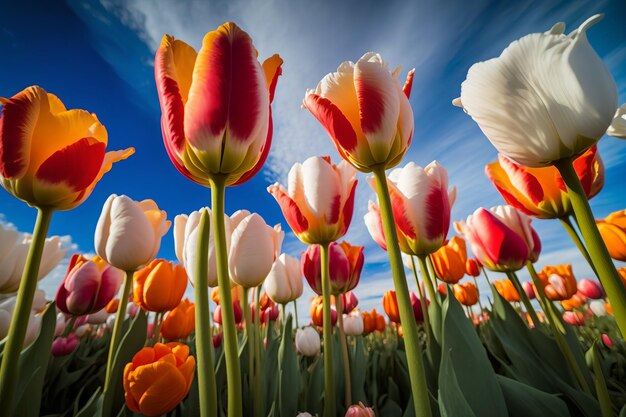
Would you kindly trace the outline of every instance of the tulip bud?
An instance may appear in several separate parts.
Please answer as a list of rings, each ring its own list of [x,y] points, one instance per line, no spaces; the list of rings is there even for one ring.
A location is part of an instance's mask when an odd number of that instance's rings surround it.
[[[195,329],[195,305],[187,299],[183,299],[177,307],[167,313],[162,322],[160,332],[163,337],[168,340],[179,339],[184,339],[188,337],[191,332]]]
[[[106,323],[106,321],[108,317],[108,313],[103,309],[100,310],[87,316],[87,321],[89,324],[98,325]]]
[[[300,297],[303,291],[303,283],[300,266],[300,261],[296,258],[287,255],[283,253],[279,257],[274,263],[265,281],[265,288],[268,295],[275,303],[282,304],[286,304]]]
[[[349,407],[344,417],[375,417],[375,414],[372,408],[367,407],[361,402],[357,405],[353,405]]]
[[[51,348],[51,352],[53,356],[58,357],[67,355],[74,351],[80,342],[79,337],[75,333],[71,333],[66,337],[57,337],[52,343]]]
[[[321,296],[317,296],[312,299],[311,304],[310,312],[311,320],[314,324],[320,327],[323,327],[323,300]],[[333,304],[330,309],[331,315],[331,326],[335,326],[338,317],[336,309]]]
[[[151,200],[144,200],[140,202],[136,202],[124,195],[120,196],[113,194],[108,198],[103,207],[95,232],[95,245],[97,254],[108,263],[124,271],[134,271],[153,260],[158,252],[161,243],[161,239],[167,232],[171,225],[170,221],[166,220],[166,213],[158,208],[155,202]]]
[[[442,282],[438,284],[437,287],[438,292],[443,295],[447,295],[447,285],[444,283]]]
[[[607,312],[604,301],[600,300],[594,300],[589,303],[589,307],[593,313],[595,315],[599,317],[606,316]]]
[[[243,313],[241,307],[240,303],[237,301],[232,303],[235,321],[236,324],[239,324],[241,322]],[[214,311],[213,318],[215,322],[221,325],[222,323],[222,315],[221,310],[222,306],[221,304],[216,307]]]
[[[533,284],[527,281],[526,281],[522,283],[522,286],[526,294],[529,299],[535,299],[536,297],[536,295],[534,289]]]
[[[300,353],[305,356],[316,356],[320,353],[321,347],[321,342],[320,337],[317,331],[311,327],[305,327],[297,330],[295,338],[295,344],[296,350]]]
[[[601,299],[605,297],[604,292],[602,288],[598,282],[584,278],[586,279],[581,279],[578,283],[577,287],[578,291],[587,297],[591,299]]]
[[[603,333],[601,337],[603,344],[609,349],[613,347],[613,342],[610,337],[606,334]]]
[[[183,266],[168,262],[163,259],[155,259],[146,266],[135,273],[133,277],[133,302],[146,311],[162,312],[174,309],[180,302],[183,296],[187,286],[187,275]]]
[[[343,311],[344,314],[348,314],[354,310],[358,305],[358,299],[354,293],[353,291],[349,291],[345,293],[340,295],[342,303]]]
[[[478,263],[475,259],[471,258],[468,258],[466,262],[466,274],[473,277],[478,277],[480,274],[480,269]]]
[[[358,314],[344,314],[343,317],[344,331],[346,335],[351,336],[357,336],[363,334],[363,319],[361,315],[357,313]]]
[[[421,306],[421,300],[417,297],[413,291],[411,291],[410,294],[410,298],[411,304],[416,322],[419,324],[419,323],[423,323],[424,319],[423,312]],[[426,300],[428,306],[429,302],[430,301]]]
[[[278,319],[279,315],[279,311],[278,307],[279,306],[274,303],[271,304],[271,305],[266,308],[261,310],[260,315],[260,321],[264,324],[269,322],[270,321],[274,321]]]
[[[583,326],[584,324],[584,317],[582,313],[576,311],[576,312],[571,311],[567,311],[563,313],[563,320],[567,323],[574,326]]]
[[[296,415],[298,416],[295,417],[312,417],[314,416],[307,412],[302,412]]]
[[[466,245],[464,240],[458,236],[454,236],[440,248],[430,256],[431,261],[432,259],[436,277],[449,284],[456,284],[465,274],[467,256]]]
[[[336,295],[344,293],[353,289],[358,283],[364,262],[363,250],[364,246],[353,246],[344,241],[340,243],[331,242],[328,248],[329,258],[329,273],[331,294]],[[302,271],[310,286],[318,295],[322,295],[321,274],[321,250],[319,245],[311,245],[302,255]]]
[[[470,282],[466,282],[461,284],[454,284],[453,289],[454,295],[461,304],[467,306],[471,306],[475,305],[478,301],[479,296],[478,291],[474,283]]]

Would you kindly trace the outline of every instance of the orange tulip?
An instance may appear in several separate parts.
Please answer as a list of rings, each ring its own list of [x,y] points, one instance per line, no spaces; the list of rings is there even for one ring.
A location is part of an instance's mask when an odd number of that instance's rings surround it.
[[[459,284],[454,284],[453,287],[454,295],[460,303],[466,306],[471,306],[475,305],[478,301],[479,296],[478,291],[474,283],[470,282]]]
[[[623,268],[617,268],[618,274],[620,277],[625,287],[626,285],[626,267],[621,267]]]
[[[473,277],[478,277],[480,274],[480,269],[478,261],[472,258],[468,258],[470,259],[467,259],[465,267],[466,267],[466,274]]]
[[[84,110],[67,110],[59,98],[37,86],[27,88],[10,98],[0,97],[2,112],[0,116],[0,184],[11,194],[32,206],[61,210],[69,210],[81,204],[91,193],[102,176],[112,168],[113,163],[126,159],[135,152],[133,148],[105,153],[108,140],[107,131],[95,115]]]
[[[118,299],[112,299],[105,307],[105,311],[109,314],[116,313],[118,309],[120,300]]]
[[[174,309],[179,304],[187,286],[187,276],[184,267],[161,259],[156,259],[134,274],[134,303],[140,306],[147,311],[161,312]]]
[[[389,291],[385,292],[382,300],[383,308],[388,317],[392,322],[396,323],[400,323],[400,317],[397,300],[396,292],[392,290],[387,290]]]
[[[567,311],[569,311],[574,310],[581,307],[587,300],[585,296],[578,292],[577,292],[570,298],[569,299],[560,301],[561,304],[563,308]]]
[[[545,219],[559,218],[572,214],[572,209],[568,194],[558,170],[553,166],[538,168],[531,168],[516,164],[505,156],[499,154],[498,161],[489,164],[484,168],[487,175],[507,203],[528,215]],[[602,160],[594,145],[581,156],[574,161],[574,167],[580,179],[588,199],[599,193],[603,186],[605,174]]]
[[[544,289],[546,296],[551,300],[561,301],[571,298],[577,291],[577,283],[572,271],[571,263],[566,265],[550,266],[544,267],[538,274],[538,276]]]
[[[610,214],[610,215],[603,220],[597,220],[596,223],[604,241],[612,258],[619,261],[626,262],[626,210],[622,210]]]
[[[375,308],[370,312],[361,312],[363,318],[364,326],[364,330],[363,334],[366,335],[375,331],[383,332],[386,328],[386,324],[383,316],[377,313]]]
[[[457,283],[465,275],[466,269],[467,254],[465,241],[460,237],[454,236],[443,246],[434,253],[431,256],[436,276],[444,282],[452,284]]]
[[[195,360],[193,356],[189,356],[189,347],[179,343],[170,343],[164,344],[158,343],[153,347],[144,347],[134,356],[132,362],[127,364],[124,369],[123,385],[124,387],[126,404],[131,411],[142,414],[149,417],[162,415],[174,409],[187,395],[193,380],[195,365]]]
[[[161,325],[161,334],[164,338],[169,340],[178,339],[184,339],[188,337],[191,332],[195,329],[195,305],[185,298],[180,303],[177,307],[167,313]]]
[[[438,284],[437,289],[441,294],[446,295],[447,293],[447,285],[444,283],[442,282]]]
[[[310,314],[312,322],[319,327],[323,327],[323,300],[322,296],[316,296],[311,299],[311,303]],[[333,304],[331,307],[331,324],[334,328],[337,320],[337,312]],[[262,302],[260,305],[263,306]]]
[[[518,292],[511,281],[507,279],[497,280],[494,283],[494,284],[498,293],[508,302],[520,302],[520,297]]]
[[[372,309],[372,317],[374,318],[375,322],[375,330],[382,332],[386,329],[386,324],[383,316],[382,315],[377,313],[376,309]]]

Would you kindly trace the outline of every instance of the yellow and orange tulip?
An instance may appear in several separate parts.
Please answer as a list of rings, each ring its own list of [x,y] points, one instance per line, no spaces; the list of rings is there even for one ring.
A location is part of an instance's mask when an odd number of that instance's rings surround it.
[[[431,255],[431,258],[437,278],[447,283],[454,284],[458,282],[465,275],[466,271],[467,253],[465,240],[459,236],[454,236],[443,246]]]
[[[163,320],[160,331],[163,338],[170,340],[187,338],[191,332],[195,329],[195,305],[187,299],[183,299],[177,307],[167,313],[167,314]]]
[[[461,284],[454,284],[453,289],[454,295],[460,303],[466,306],[471,306],[475,305],[478,301],[479,295],[478,290],[474,283],[470,282],[466,282]]]
[[[540,280],[546,295],[550,300],[560,301],[570,299],[577,291],[577,283],[572,271],[571,263],[566,265],[550,266],[544,267],[538,274],[539,280]]]
[[[195,361],[194,357],[189,355],[189,347],[179,343],[170,343],[164,344],[158,343],[153,347],[145,347],[135,354],[132,361],[125,366],[123,380],[126,404],[131,411],[142,414],[149,417],[162,415],[172,410],[187,396],[194,377]]]
[[[69,210],[81,204],[91,193],[102,176],[112,168],[113,163],[127,158],[135,152],[133,148],[118,151],[106,152],[108,137],[105,127],[100,123],[95,114],[76,109],[68,110],[57,96],[47,92],[39,86],[30,86],[10,98],[0,97],[2,108],[0,119],[0,183],[9,193],[32,206],[60,210]]]
[[[499,280],[494,281],[494,284],[498,293],[508,302],[520,302],[520,296],[518,292],[511,281],[507,279]]]
[[[619,261],[626,262],[626,210],[622,210],[610,214],[609,216],[602,220],[595,221],[609,252],[610,256],[614,259]]]
[[[146,266],[134,274],[133,299],[134,303],[140,306],[147,311],[162,312],[174,309],[180,302],[187,286],[187,276],[184,267],[161,259],[156,259]]]

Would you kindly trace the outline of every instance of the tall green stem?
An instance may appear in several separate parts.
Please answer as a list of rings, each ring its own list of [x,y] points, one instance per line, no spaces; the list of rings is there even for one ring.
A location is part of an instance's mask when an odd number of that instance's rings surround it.
[[[418,258],[420,265],[420,271],[421,273],[432,303],[439,304],[437,294],[435,289],[430,279],[426,263],[420,258]],[[412,258],[413,265],[415,265],[413,257]]]
[[[329,271],[329,243],[320,244],[321,250],[321,272],[323,305],[323,336],[324,358],[324,379],[325,383],[324,406],[324,415],[334,417],[336,413],[334,385],[333,354],[332,339],[333,332],[331,316],[330,282]]]
[[[202,417],[214,417],[218,416],[217,403],[217,392],[215,374],[213,364],[213,350],[211,333],[208,281],[208,262],[210,227],[210,219],[207,210],[203,208],[199,224],[197,248],[198,254],[194,268],[196,280],[194,287],[195,305],[195,342],[196,346],[198,382],[200,411]]]
[[[293,301],[294,312],[296,325],[296,328],[299,328],[298,312],[297,307],[297,301],[295,298]]]
[[[556,327],[559,320],[555,315],[550,301],[547,297],[532,263],[528,261],[527,268],[535,286],[539,300],[542,304],[545,312],[549,317],[548,323],[559,348],[566,360],[567,364],[580,386],[587,394],[592,395],[590,388],[572,352],[564,338],[563,333]]]
[[[405,342],[405,346],[415,412],[417,417],[431,417],[430,403],[424,369],[421,345],[418,335],[418,331],[411,304],[395,226],[384,165],[379,165],[372,170],[376,184],[376,189],[380,205],[381,217],[396,293]],[[435,298],[432,302],[436,302]]]
[[[622,335],[626,337],[626,289],[621,281],[603,240],[595,223],[594,217],[579,179],[573,167],[571,159],[566,159],[555,162],[555,166],[559,171],[567,188],[574,213],[591,259],[613,308],[615,318]]]
[[[426,332],[428,344],[432,343],[431,342],[431,338],[433,337],[428,315],[428,303],[425,297],[417,275],[417,268],[413,256],[411,256],[412,269],[413,273],[416,283],[420,299],[420,303],[423,317],[423,322],[424,328]]]
[[[105,394],[111,390],[111,384],[115,385],[115,382],[111,380],[112,375],[111,374],[114,360],[122,335],[123,323],[125,319],[128,300],[132,288],[134,271],[126,271],[123,287],[122,295],[119,302],[111,338],[107,362],[107,367],[104,392]]]
[[[491,288],[491,282],[486,272],[486,269],[485,268],[481,266],[481,270],[483,274],[485,277],[485,278]]]
[[[252,319],[248,301],[249,293],[249,288],[243,287],[243,308],[245,324],[245,329],[247,337],[248,363],[248,380],[249,386],[252,391],[256,388],[254,384],[254,362],[255,344],[252,333],[253,327]],[[256,398],[256,396],[253,392],[253,398]]]
[[[255,288],[255,305],[254,328],[254,347],[255,351],[253,372],[254,388],[252,391],[254,396],[254,417],[262,417],[265,412],[265,399],[263,395],[262,388],[261,361],[262,356],[261,343],[260,312],[260,297],[262,284]]]
[[[478,294],[478,303],[481,313],[481,318],[484,310],[480,299],[480,293],[478,285],[478,281],[477,281],[476,277],[472,276],[472,278],[476,287]]]
[[[585,247],[583,242],[575,228],[569,216],[566,216],[559,219],[572,240],[575,244],[591,268],[597,276],[597,272],[589,254],[589,253]]]
[[[344,375],[345,383],[345,405],[347,410],[352,405],[351,390],[351,385],[350,368],[346,338],[343,319],[343,307],[341,294],[335,297],[337,306],[339,334],[343,360]]]
[[[51,209],[38,209],[37,217],[32,239],[19,287],[13,315],[4,349],[0,372],[0,416],[10,416],[12,411],[12,402],[15,396],[15,389],[18,371],[19,358],[26,334],[34,297],[37,287],[39,269],[48,230],[53,212]]]
[[[507,276],[513,284],[519,295],[535,327],[539,328],[540,322],[538,316],[519,280],[515,272],[506,272]]]
[[[223,343],[227,375],[228,411],[228,417],[242,417],[242,403],[240,366],[238,354],[238,348],[237,333],[232,303],[228,265],[228,255],[226,243],[224,216],[225,184],[225,177],[218,175],[210,177],[212,208],[212,220],[214,231],[219,296],[222,307]]]

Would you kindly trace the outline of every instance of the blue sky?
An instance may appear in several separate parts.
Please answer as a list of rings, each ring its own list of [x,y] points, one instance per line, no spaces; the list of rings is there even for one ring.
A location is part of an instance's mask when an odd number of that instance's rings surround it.
[[[452,219],[464,218],[480,206],[502,205],[502,200],[483,173],[484,165],[496,159],[496,153],[469,116],[451,105],[471,64],[497,56],[510,42],[528,33],[544,31],[560,20],[566,22],[568,32],[594,13],[606,13],[604,20],[587,32],[591,43],[605,61],[616,80],[620,93],[620,104],[626,101],[626,4],[622,1],[542,2],[456,1],[381,2],[347,1],[332,3],[299,0],[241,1],[175,1],[74,0],[63,2],[7,2],[0,17],[0,96],[10,96],[29,85],[37,84],[58,95],[69,108],[84,108],[96,113],[108,130],[110,150],[135,146],[137,154],[113,167],[86,202],[73,211],[54,215],[50,233],[69,236],[75,250],[93,253],[93,232],[102,205],[110,193],[126,194],[135,199],[153,198],[172,218],[209,204],[210,192],[182,177],[169,161],[162,142],[159,107],[153,75],[153,55],[164,33],[169,33],[199,49],[204,33],[231,19],[252,35],[261,59],[278,52],[285,60],[273,107],[275,128],[272,149],[266,166],[252,181],[227,191],[227,213],[243,208],[260,213],[270,224],[281,222],[288,229],[274,200],[264,189],[275,181],[284,182],[292,164],[313,155],[337,155],[322,127],[300,105],[306,88],[313,88],[326,73],[334,71],[342,60],[356,61],[365,51],[379,51],[392,67],[401,65],[404,73],[415,66],[416,72],[411,100],[415,117],[414,141],[402,164],[412,161],[423,166],[436,159],[449,170],[450,183],[459,189]],[[365,246],[366,267],[356,292],[365,308],[380,304],[381,293],[392,286],[385,253],[371,241],[362,220],[372,195],[364,176],[360,176],[354,218],[346,240]],[[623,180],[626,174],[626,142],[606,137],[599,144],[608,171],[605,189],[591,202],[597,218],[624,207]],[[591,274],[557,222],[534,221],[545,246],[539,265],[572,262],[578,278]],[[36,212],[5,192],[0,192],[0,217],[23,231],[32,230]],[[62,267],[41,283],[51,297],[64,271]],[[163,240],[160,256],[174,260],[174,238],[170,232]],[[305,247],[289,233],[283,251],[297,256]]]

